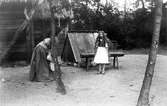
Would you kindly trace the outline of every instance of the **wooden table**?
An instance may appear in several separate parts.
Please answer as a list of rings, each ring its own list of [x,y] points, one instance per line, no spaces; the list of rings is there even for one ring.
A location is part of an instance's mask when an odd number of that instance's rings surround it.
[[[118,52],[114,51],[116,52],[109,52],[109,57],[113,57],[113,66],[114,68],[118,68],[119,66],[118,57],[124,56],[126,54],[123,52]],[[86,58],[86,69],[88,72],[89,64],[89,60],[90,58],[94,58],[95,53],[81,53],[80,57],[81,55],[81,58]],[[117,61],[117,65],[116,67],[116,63]]]

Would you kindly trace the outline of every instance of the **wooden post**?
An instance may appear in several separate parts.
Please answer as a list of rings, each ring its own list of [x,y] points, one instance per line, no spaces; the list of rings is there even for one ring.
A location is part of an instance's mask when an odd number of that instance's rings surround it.
[[[27,28],[26,35],[27,33],[26,37],[27,41],[27,63],[30,63],[32,50],[32,46],[30,45],[32,45],[31,41],[32,43],[31,34],[31,29],[30,31],[31,27],[30,23],[28,23]]]
[[[26,22],[28,27],[27,28],[27,35],[28,33],[27,39],[27,43],[28,53],[27,51],[28,55],[27,53],[28,57],[27,61],[30,62],[31,58],[31,54],[32,54],[35,43],[34,45],[34,33],[33,29],[34,31],[33,20],[32,22],[33,17],[32,19],[34,12],[35,14],[35,9],[32,9],[29,15],[27,12],[27,8],[25,8],[24,13],[24,14],[26,18],[25,22]]]
[[[30,27],[31,31],[31,50],[33,51],[35,45],[34,32],[34,22],[32,18],[30,21],[30,25],[31,29]],[[32,54],[32,53],[31,52],[31,54]]]
[[[30,35],[28,31],[26,31],[26,38],[27,50],[26,48],[27,52],[27,63],[30,63],[31,58],[30,51]]]
[[[27,63],[30,63],[31,59],[31,57],[33,50],[35,46],[34,37],[34,29],[33,20],[26,20],[30,22],[28,24],[27,37],[26,35],[27,43],[27,52],[28,50],[27,55],[28,55],[27,58]]]
[[[57,49],[58,51],[57,46],[56,38],[57,39],[58,39],[57,34],[55,37],[56,29],[54,15],[54,11],[52,7],[52,3],[51,0],[48,0],[50,8],[51,16],[51,52],[52,60],[54,64],[55,70],[53,74],[54,75],[54,79],[55,79],[57,84],[57,88],[58,92],[60,92],[62,94],[66,94],[66,92],[64,84],[61,79],[61,71],[60,66],[58,62],[58,54]]]

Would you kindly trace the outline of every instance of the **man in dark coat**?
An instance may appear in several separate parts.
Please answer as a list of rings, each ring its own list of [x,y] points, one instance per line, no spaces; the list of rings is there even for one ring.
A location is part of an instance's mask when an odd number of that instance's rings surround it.
[[[34,49],[31,60],[30,73],[29,72],[30,80],[31,81],[46,81],[51,80],[50,74],[51,72],[47,58],[47,54],[48,54],[50,47],[50,38],[46,38],[38,44]]]

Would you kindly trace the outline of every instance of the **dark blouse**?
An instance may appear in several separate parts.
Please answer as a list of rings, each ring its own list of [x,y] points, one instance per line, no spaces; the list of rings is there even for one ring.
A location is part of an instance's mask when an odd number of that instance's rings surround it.
[[[104,35],[103,37],[99,36],[96,38],[95,47],[106,47],[106,45],[108,42],[107,43],[107,39]]]

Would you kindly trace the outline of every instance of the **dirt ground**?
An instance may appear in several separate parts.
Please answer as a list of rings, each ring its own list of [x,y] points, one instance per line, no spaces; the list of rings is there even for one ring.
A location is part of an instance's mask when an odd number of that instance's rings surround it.
[[[119,69],[113,69],[111,65],[107,66],[107,70],[105,75],[96,75],[96,68],[91,68],[87,73],[84,68],[73,67],[71,66],[62,66],[61,68],[63,72],[62,78],[66,87],[67,93],[66,95],[62,95],[56,92],[56,86],[55,82],[30,82],[28,78],[29,67],[0,68],[0,106],[54,106],[113,106],[136,106],[137,100],[140,90],[144,75],[146,65],[147,61],[147,55],[136,55],[130,54],[123,57],[119,58],[120,65]],[[155,72],[152,85],[151,90],[150,96],[151,106],[166,106],[167,102],[167,70],[166,72],[167,66],[167,56],[163,55],[158,55],[157,59],[157,63],[155,68]]]

